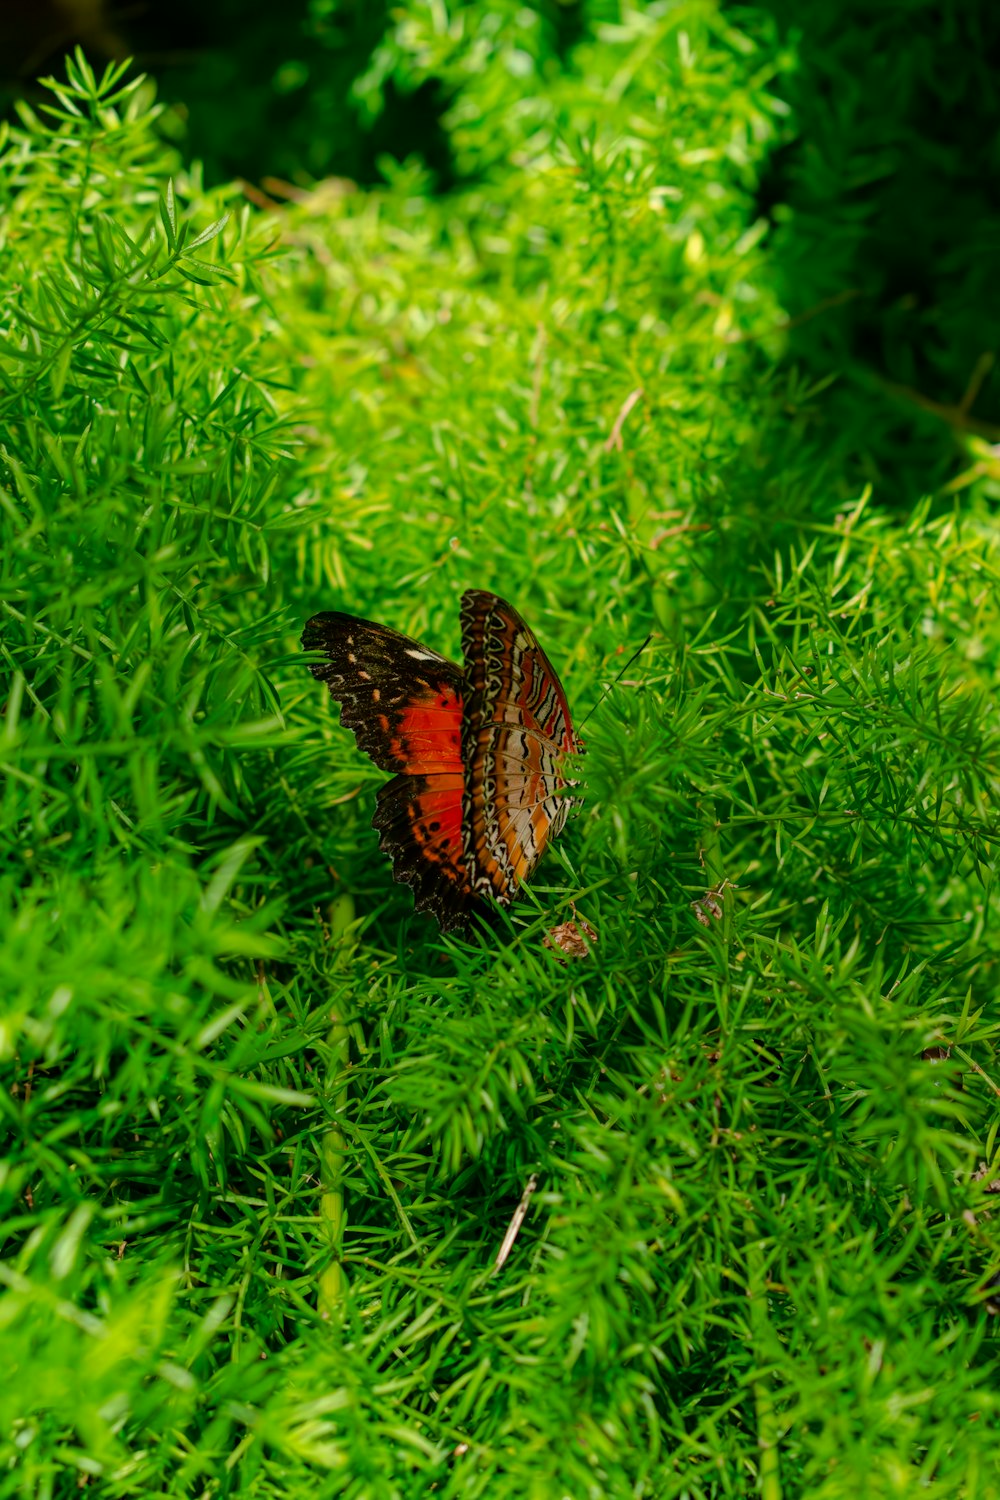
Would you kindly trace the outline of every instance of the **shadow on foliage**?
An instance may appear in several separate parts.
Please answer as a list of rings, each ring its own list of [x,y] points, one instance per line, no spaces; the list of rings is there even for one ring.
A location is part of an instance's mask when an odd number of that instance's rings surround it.
[[[942,5],[929,0],[901,0],[876,8],[835,0],[802,7],[785,0],[764,0],[798,52],[798,68],[781,85],[794,113],[795,138],[775,153],[759,191],[759,212],[773,224],[773,267],[780,299],[790,314],[788,356],[818,377],[839,369],[845,376],[825,400],[828,442],[860,484],[871,480],[883,500],[903,507],[942,486],[965,467],[968,438],[1000,439],[1000,379],[994,363],[1000,344],[1000,303],[993,269],[1000,246],[1000,198],[997,191],[997,125],[1000,109],[1000,10],[988,0]]]
[[[372,65],[377,49],[394,26],[386,0],[291,0],[277,8],[267,0],[215,0],[209,7],[197,0],[153,1],[119,8],[104,0],[44,0],[38,5],[12,0],[0,15],[0,96],[36,98],[32,80],[45,71],[61,72],[62,55],[78,42],[99,70],[108,60],[133,56],[136,66],[156,77],[159,96],[176,107],[173,129],[183,128],[181,146],[187,159],[203,162],[207,185],[242,177],[257,183],[270,175],[302,185],[326,176],[340,176],[366,186],[383,181],[382,158],[420,158],[437,192],[456,186],[455,164],[443,118],[453,101],[447,89],[434,77],[410,89],[390,74],[382,86],[377,116],[366,120],[351,87]],[[537,0],[554,55],[563,59],[585,30],[583,1]]]

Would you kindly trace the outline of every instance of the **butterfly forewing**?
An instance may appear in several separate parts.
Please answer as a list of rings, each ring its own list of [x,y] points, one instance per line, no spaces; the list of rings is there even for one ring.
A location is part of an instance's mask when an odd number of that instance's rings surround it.
[[[341,707],[341,724],[353,730],[360,748],[382,769],[414,773],[424,769],[462,771],[460,730],[464,678],[460,667],[408,637],[378,624],[334,611],[310,618],[301,637],[304,650],[322,652],[327,660],[308,666],[314,677],[325,683]]]
[[[562,830],[571,802],[562,793],[566,783],[561,771],[563,756],[579,748],[562,685],[534,636],[513,607],[492,593],[469,590],[462,598],[462,629],[466,698],[462,729],[462,752],[465,769],[463,824],[466,860],[473,891],[487,894],[507,906],[540,857],[549,839]]]
[[[301,641],[305,650],[322,652],[327,660],[309,665],[312,673],[341,705],[341,723],[355,733],[359,747],[382,769],[400,772],[380,790],[373,825],[380,833],[380,846],[392,856],[395,879],[412,887],[417,908],[432,910],[443,930],[465,922],[471,895],[462,837],[464,774],[461,739],[464,686],[460,667],[408,637],[378,624],[334,611],[315,616],[307,624]]]

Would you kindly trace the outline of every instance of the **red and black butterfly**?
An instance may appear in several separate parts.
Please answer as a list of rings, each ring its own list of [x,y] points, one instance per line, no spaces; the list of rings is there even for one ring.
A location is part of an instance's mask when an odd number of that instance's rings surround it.
[[[304,650],[322,652],[327,659],[309,668],[341,704],[341,722],[380,769],[399,773],[379,790],[373,825],[380,833],[380,847],[392,856],[395,880],[411,885],[417,909],[432,911],[443,930],[462,926],[485,899],[507,906],[566,820],[571,800],[564,795],[563,757],[583,748],[574,733],[565,694],[544,652],[516,610],[493,593],[473,589],[462,595],[461,620],[464,669],[417,642],[382,625],[338,612],[321,613],[308,621],[301,640]]]

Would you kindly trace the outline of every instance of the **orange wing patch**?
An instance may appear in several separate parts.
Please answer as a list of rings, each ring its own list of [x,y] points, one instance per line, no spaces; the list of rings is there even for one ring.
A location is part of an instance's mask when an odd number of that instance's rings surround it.
[[[404,764],[408,775],[425,775],[462,774],[461,733],[462,702],[458,692],[450,687],[444,687],[431,700],[419,699],[406,705],[398,715],[395,725],[391,727],[390,744],[392,756]]]

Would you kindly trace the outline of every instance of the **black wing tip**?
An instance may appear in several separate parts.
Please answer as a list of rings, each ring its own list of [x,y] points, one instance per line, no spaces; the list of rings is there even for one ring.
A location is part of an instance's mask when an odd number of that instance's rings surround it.
[[[472,917],[468,893],[435,888],[430,873],[415,865],[397,861],[397,855],[404,851],[399,842],[383,827],[380,831],[379,848],[391,857],[394,882],[410,887],[416,911],[433,916],[442,932],[468,930]],[[380,825],[373,819],[373,826],[378,830]]]
[[[498,605],[515,613],[514,608],[505,598],[491,590],[473,588],[465,590],[461,596],[460,605],[463,612],[474,610],[480,602],[487,604],[491,607]]]
[[[329,643],[329,636],[347,622],[358,623],[354,617],[338,611],[326,611],[313,616],[306,621],[301,636],[300,643],[303,650],[324,649]]]

